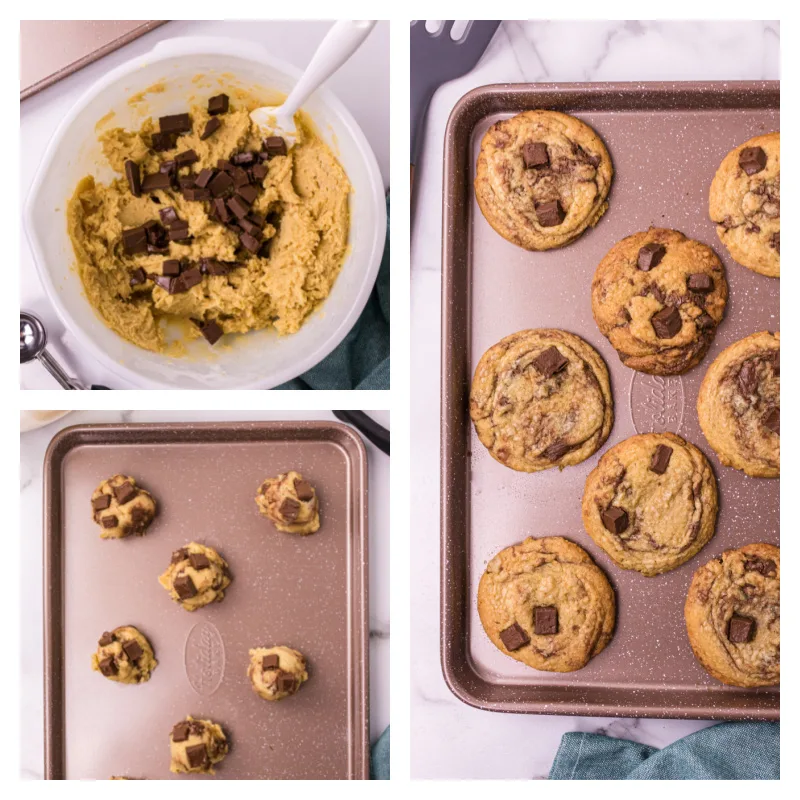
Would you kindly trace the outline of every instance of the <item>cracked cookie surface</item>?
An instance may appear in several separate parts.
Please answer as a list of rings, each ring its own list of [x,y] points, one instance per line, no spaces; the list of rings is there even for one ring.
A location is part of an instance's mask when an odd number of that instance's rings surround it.
[[[521,543],[504,549],[491,559],[480,581],[478,589],[478,610],[483,627],[493,644],[504,653],[533,668],[546,671],[566,672],[580,669],[603,650],[612,638],[615,622],[615,594],[605,575],[581,547],[561,537],[548,537],[539,539],[528,538]]]
[[[709,216],[717,225],[717,234],[734,260],[753,271],[772,277],[780,277],[780,132],[773,132],[755,137],[736,147],[724,158],[713,179],[709,199]]]
[[[224,558],[214,549],[195,542],[192,542],[173,552],[170,565],[159,578],[159,582],[170,594],[173,600],[189,611],[194,611],[213,602],[220,602],[224,599],[225,591],[231,582],[231,578],[228,565]]]
[[[756,543],[725,552],[697,570],[693,577],[685,604],[685,618],[689,640],[699,662],[712,676],[726,684],[744,687],[770,686],[780,682],[780,550],[772,544]]]
[[[94,492],[91,499],[93,520],[101,527],[101,538],[124,538],[131,535],[144,535],[156,514],[156,503],[151,494],[137,485],[135,479],[129,476],[118,474],[102,482]]]
[[[598,546],[605,550],[618,566],[652,576],[671,570],[692,558],[714,535],[718,506],[716,481],[707,459],[694,445],[671,433],[635,435],[616,445],[605,453],[586,481],[582,503],[582,517],[586,530]]]
[[[614,347],[626,366],[648,374],[673,375],[685,373],[699,362],[707,351],[724,314],[728,293],[724,267],[712,249],[673,230],[653,228],[630,236],[617,243],[601,261],[592,280],[592,310],[597,325]]]
[[[249,651],[250,659],[247,674],[256,693],[265,700],[277,701],[295,694],[308,679],[307,663],[303,654],[296,650],[285,646],[276,646],[271,648],[262,647],[254,648]]]
[[[220,725],[209,720],[199,720],[187,715],[185,720],[176,724],[170,734],[170,770],[174,773],[190,773],[215,774],[214,766],[223,760],[229,751],[229,747],[225,733]]]
[[[763,331],[749,336],[729,346],[711,364],[702,382],[697,402],[697,408],[701,429],[723,464],[739,469],[752,477],[777,478],[780,473],[780,334]]]
[[[152,646],[146,637],[135,626],[121,626],[109,631],[104,632],[98,641],[97,651],[92,655],[92,669],[99,672],[108,679],[117,682],[129,684],[143,683],[149,680],[152,672],[157,665]]]
[[[600,355],[585,341],[565,331],[554,329],[534,329],[517,332],[503,339],[484,353],[476,368],[470,396],[470,414],[481,442],[500,463],[518,471],[531,472],[577,464],[589,457],[605,442],[613,424],[613,403],[607,369]]]
[[[256,503],[261,514],[271,520],[277,529],[284,532],[306,535],[316,532],[320,527],[319,504],[315,488],[296,471],[292,470],[264,481],[259,488],[256,498]]]
[[[564,246],[578,238],[589,226],[595,226],[608,207],[607,199],[613,173],[611,158],[603,142],[592,128],[574,117],[556,111],[530,110],[491,125],[483,138],[477,162],[475,185],[476,198],[483,215],[496,232],[513,243],[528,250],[546,250]]]

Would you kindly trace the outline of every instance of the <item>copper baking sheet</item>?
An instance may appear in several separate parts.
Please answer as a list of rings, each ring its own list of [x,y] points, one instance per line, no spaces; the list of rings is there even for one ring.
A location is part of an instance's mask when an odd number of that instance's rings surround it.
[[[45,767],[47,779],[170,778],[168,737],[172,725],[188,713],[220,722],[230,737],[231,752],[217,770],[217,779],[368,779],[367,469],[364,445],[350,427],[326,422],[100,425],[71,427],[55,436],[45,459]],[[169,563],[171,552],[192,539],[216,547],[229,562],[234,579],[223,602],[191,613],[174,604],[156,579]],[[103,478],[118,472],[132,475],[156,496],[160,513],[145,537],[102,541],[90,515],[90,494]],[[277,532],[258,512],[253,498],[262,479],[293,467],[318,488],[323,524],[317,533],[306,538]],[[122,623],[139,626],[153,644],[159,664],[149,682],[134,687],[113,683],[89,668],[99,634]],[[309,661],[310,679],[296,696],[274,704],[261,699],[253,692],[245,674],[250,646],[282,642],[303,651]]]
[[[749,478],[721,465],[700,431],[695,407],[699,384],[712,359],[729,344],[753,332],[779,328],[779,281],[756,274],[731,261],[707,215],[708,186],[726,152],[749,137],[779,128],[779,86],[778,82],[734,83],[626,83],[499,85],[475,89],[456,105],[448,125],[445,143],[442,336],[442,520],[441,641],[443,670],[449,687],[465,702],[486,709],[534,713],[718,719],[778,719],[779,689],[744,690],[722,685],[706,674],[693,657],[683,623],[683,604],[693,570],[726,549],[756,541],[779,542],[779,481]],[[516,473],[494,461],[476,438],[468,413],[469,386],[477,361],[487,348],[513,331],[539,327],[559,327],[582,336],[602,354],[611,372],[616,419],[607,445],[581,465],[533,474]],[[650,226],[671,227],[713,247],[726,265],[730,296],[726,316],[703,363],[682,377],[649,377],[626,368],[596,326],[591,314],[590,283],[597,264],[616,241]],[[531,108],[551,108],[576,115],[595,128],[608,146],[616,169],[608,211],[595,228],[563,250],[529,253],[505,241],[490,228],[477,207],[472,186],[476,158],[483,132],[496,120]],[[655,579],[617,568],[584,532],[579,507],[585,480],[604,450],[639,431],[674,431],[699,446],[711,460],[719,483],[721,506],[715,537],[692,561]],[[491,556],[527,536],[563,535],[587,549],[615,585],[619,610],[614,642],[581,671],[563,674],[534,671],[499,652],[484,633],[477,615],[475,587]]]

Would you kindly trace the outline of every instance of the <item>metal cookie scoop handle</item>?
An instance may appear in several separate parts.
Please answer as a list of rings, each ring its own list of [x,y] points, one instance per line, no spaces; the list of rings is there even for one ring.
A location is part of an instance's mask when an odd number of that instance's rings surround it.
[[[281,106],[277,107],[261,107],[251,112],[250,116],[254,123],[271,131],[274,135],[283,137],[290,149],[295,143],[297,133],[293,117],[313,92],[344,64],[363,42],[375,25],[376,20],[361,21],[339,20],[332,27],[318,48],[306,70]]]
[[[94,385],[88,387],[77,380],[68,376],[61,366],[50,354],[46,349],[47,335],[43,324],[35,315],[25,312],[20,312],[20,363],[25,364],[37,358],[63,389],[72,390],[97,389],[107,389],[107,387]]]

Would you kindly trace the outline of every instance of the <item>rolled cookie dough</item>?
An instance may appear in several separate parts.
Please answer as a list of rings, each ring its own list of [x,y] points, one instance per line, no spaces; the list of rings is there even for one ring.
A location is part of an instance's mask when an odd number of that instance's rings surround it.
[[[260,190],[250,209],[257,219],[255,232],[268,242],[268,250],[254,254],[241,245],[240,232],[223,224],[211,215],[211,199],[191,200],[174,187],[132,194],[125,176],[125,161],[134,161],[142,176],[155,174],[177,155],[193,151],[198,160],[179,170],[179,176],[197,176],[240,153],[261,152],[263,135],[249,117],[249,111],[264,103],[252,96],[240,96],[231,101],[229,112],[213,116],[222,126],[206,139],[201,138],[210,117],[204,102],[189,109],[191,131],[178,136],[174,147],[158,153],[153,148],[153,135],[158,133],[159,122],[148,117],[137,132],[116,127],[100,136],[105,159],[118,176],[103,184],[90,175],[80,181],[68,206],[68,229],[86,298],[105,324],[121,337],[147,350],[183,355],[182,341],[169,343],[176,333],[185,341],[201,335],[196,324],[214,322],[226,333],[242,334],[251,330],[274,328],[280,334],[293,334],[330,292],[347,254],[350,185],[340,164],[303,114],[297,115],[298,142],[287,154],[270,157],[266,176],[252,184]],[[124,253],[121,233],[149,223],[161,223],[159,212],[171,207],[188,226],[190,241],[168,241],[162,252]],[[224,274],[205,273],[189,290],[172,294],[149,277],[164,275],[164,261],[177,259],[192,267],[207,258],[236,265]],[[178,322],[178,329],[166,334],[165,323]],[[141,268],[145,280],[130,283]]]
[[[104,632],[98,641],[97,651],[92,655],[92,669],[99,672],[105,677],[113,681],[130,684],[143,683],[149,680],[157,664],[152,647],[146,637],[134,626],[120,626],[109,632]]]
[[[281,531],[305,535],[316,532],[320,525],[318,497],[315,488],[294,470],[276,477],[265,480],[259,488],[256,498],[256,502],[261,514],[271,520],[277,529]]]
[[[92,495],[92,513],[94,521],[101,527],[101,538],[122,538],[132,535],[143,535],[156,514],[156,504],[151,494],[137,485],[134,478],[118,474],[102,482]]]
[[[159,582],[170,594],[173,600],[190,612],[214,602],[221,602],[224,598],[225,590],[232,582],[227,562],[212,548],[193,542],[173,552],[170,566],[159,578]]]
[[[250,660],[247,672],[255,692],[264,699],[272,701],[280,700],[296,693],[308,678],[306,660],[301,652],[285,646],[278,646],[269,648],[260,647],[249,650]]]
[[[208,720],[199,720],[187,715],[186,721],[181,721],[174,726],[170,734],[170,770],[174,773],[194,773],[215,774],[214,765],[222,761],[230,750],[225,733],[220,725]]]

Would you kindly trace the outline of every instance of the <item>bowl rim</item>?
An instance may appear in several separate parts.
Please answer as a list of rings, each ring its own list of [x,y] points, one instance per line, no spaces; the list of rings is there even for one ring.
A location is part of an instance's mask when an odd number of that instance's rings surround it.
[[[110,85],[127,75],[133,74],[144,64],[149,65],[182,56],[225,55],[262,64],[296,81],[304,71],[273,56],[260,44],[228,37],[187,36],[168,38],[158,42],[149,50],[126,61],[103,75],[79,97],[61,120],[49,141],[37,168],[23,208],[23,225],[38,275],[48,299],[65,327],[78,341],[82,349],[114,374],[128,381],[138,388],[187,390],[154,376],[146,376],[109,356],[75,321],[57,291],[38,238],[34,221],[37,196],[70,127],[84,108]],[[332,91],[323,85],[312,96],[319,97],[353,139],[370,179],[368,189],[376,217],[365,268],[350,308],[320,345],[288,366],[265,377],[241,382],[224,388],[228,390],[268,389],[297,377],[318,364],[339,345],[357,322],[371,294],[384,253],[387,219],[383,182],[376,158],[367,138],[351,113]],[[194,391],[218,388],[213,386],[190,389]]]

